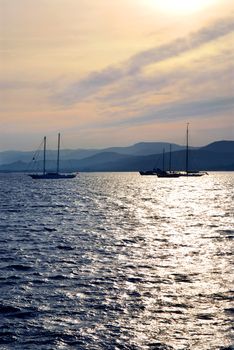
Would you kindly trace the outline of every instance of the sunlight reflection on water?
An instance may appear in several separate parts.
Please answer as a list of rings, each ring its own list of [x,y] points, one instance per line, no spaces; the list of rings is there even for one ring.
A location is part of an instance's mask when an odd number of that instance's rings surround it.
[[[231,323],[233,316],[232,299],[232,285],[233,197],[234,173],[215,173],[199,178],[159,179],[155,177],[142,177],[135,173],[94,173],[80,174],[78,178],[67,181],[34,181],[22,175],[0,175],[1,189],[1,220],[0,224],[1,256],[1,341],[5,349],[113,349],[157,349],[161,350],[174,349],[217,350],[231,345]]]

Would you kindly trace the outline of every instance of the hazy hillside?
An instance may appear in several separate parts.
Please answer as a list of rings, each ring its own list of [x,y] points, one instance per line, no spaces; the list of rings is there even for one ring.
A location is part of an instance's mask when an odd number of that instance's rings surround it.
[[[172,144],[165,142],[140,142],[128,147],[114,147],[103,150],[103,152],[113,152],[122,154],[135,155],[137,156],[154,154],[161,153],[162,153],[163,149],[167,151],[169,151],[171,145],[173,151],[175,151],[180,150],[185,148],[185,146],[178,145],[176,144]]]
[[[34,152],[28,151],[30,152],[18,151],[3,151],[5,152],[0,152],[0,165],[5,164],[11,163],[19,161],[25,162],[29,162],[33,157]]]
[[[32,161],[32,160],[36,153],[39,160],[43,157],[43,151],[41,150],[37,152],[31,151],[26,152],[22,151],[8,151],[0,152],[0,165],[5,164],[7,164],[19,161],[28,162]],[[72,159],[82,159],[93,155],[99,152],[99,150],[91,149],[80,149],[76,150],[61,150],[61,158],[65,160]],[[48,150],[47,153],[47,158],[51,160],[55,160],[57,156],[57,150]]]
[[[214,152],[220,152],[233,153],[234,151],[234,141],[216,141],[204,147],[201,148],[204,150]]]
[[[162,167],[162,149],[169,150],[169,143],[140,143],[127,147],[116,147],[105,149],[101,151],[95,150],[66,150],[61,152],[61,170],[66,171],[131,171],[148,170],[157,167]],[[190,170],[234,170],[234,141],[218,141],[201,148],[194,148],[189,150],[189,166]],[[28,159],[30,152],[18,152],[18,156],[21,156],[21,159],[0,165],[0,171],[38,171],[42,169],[42,158],[31,163]],[[173,145],[172,150],[172,170],[181,170],[185,169],[185,151],[184,146]],[[56,151],[48,151],[46,164],[47,170],[54,170],[56,167]],[[17,155],[13,152],[3,152],[5,157],[2,158],[7,160],[7,155],[11,160]],[[165,167],[168,168],[169,164],[169,152],[165,152]],[[84,158],[78,158],[79,156]]]
[[[77,165],[80,171],[88,171],[92,170],[97,171],[131,171],[148,170],[157,167],[162,167],[162,155],[158,154],[145,156],[130,156],[123,158],[119,157],[113,152],[110,160],[99,158],[98,164],[95,160],[96,156],[93,157],[94,164],[88,162],[90,160],[80,161]],[[210,152],[202,149],[200,150],[189,150],[190,157],[189,166],[190,170],[234,170],[232,166],[234,157],[234,153],[217,152]],[[185,170],[185,151],[172,152],[172,169],[177,170]],[[169,168],[169,153],[165,153],[165,168]]]
[[[169,151],[170,144],[166,142],[142,142],[126,147],[115,147],[100,149],[77,149],[73,150],[67,149],[62,149],[60,153],[61,153],[61,159],[65,160],[74,159],[78,160],[90,157],[97,154],[114,152],[115,153],[126,155],[147,155],[161,153],[163,148]],[[38,159],[41,159],[43,155],[42,149],[37,152],[31,151],[8,151],[0,152],[0,165],[4,164],[8,164],[19,161],[30,162],[33,158],[36,153],[37,153]],[[57,150],[47,150],[47,159],[51,160],[55,160],[57,156]],[[185,146],[181,146],[176,144],[172,144],[172,150],[174,151],[184,149]]]

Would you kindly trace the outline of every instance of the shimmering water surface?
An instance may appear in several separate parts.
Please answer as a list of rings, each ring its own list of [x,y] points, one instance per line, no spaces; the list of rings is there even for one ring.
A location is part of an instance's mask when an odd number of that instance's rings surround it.
[[[233,195],[234,173],[215,173],[199,178],[159,179],[155,177],[142,177],[136,173],[85,173],[72,180],[34,180],[22,174],[0,174],[0,255],[1,259],[0,272],[0,349],[44,349],[82,349],[181,350],[232,349],[233,316],[234,312],[233,297]]]

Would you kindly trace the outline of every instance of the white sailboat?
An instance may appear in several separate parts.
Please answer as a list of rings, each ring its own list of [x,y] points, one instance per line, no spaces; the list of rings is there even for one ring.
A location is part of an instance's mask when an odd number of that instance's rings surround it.
[[[46,140],[47,142],[46,136],[44,137],[43,144],[43,169],[42,173],[29,174],[29,176],[33,179],[69,179],[74,178],[78,175],[75,173],[60,173],[60,132],[58,135],[57,160],[57,166],[56,171],[52,172],[47,172],[46,169]]]

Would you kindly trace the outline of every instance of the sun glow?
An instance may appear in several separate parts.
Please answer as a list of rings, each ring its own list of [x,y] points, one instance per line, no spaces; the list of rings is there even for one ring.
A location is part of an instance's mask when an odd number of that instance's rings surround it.
[[[148,0],[153,7],[158,8],[164,12],[182,14],[187,14],[197,12],[202,10],[209,6],[213,5],[218,0],[165,0],[161,1],[155,0]]]

